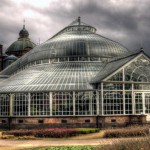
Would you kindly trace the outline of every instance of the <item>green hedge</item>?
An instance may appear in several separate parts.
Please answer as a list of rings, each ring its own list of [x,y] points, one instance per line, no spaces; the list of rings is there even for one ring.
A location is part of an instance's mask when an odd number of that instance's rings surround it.
[[[77,130],[78,130],[80,134],[84,134],[95,133],[100,131],[100,129],[96,128],[77,128]]]
[[[107,130],[104,132],[104,136],[102,137],[107,138],[117,138],[128,137],[132,137],[147,136],[149,133],[149,127],[147,126],[142,126],[144,127],[140,126],[134,126],[125,128],[113,129]]]
[[[17,136],[29,136],[42,137],[49,138],[49,137],[53,138],[57,138],[68,137],[74,136],[80,133],[79,132],[79,131],[75,129],[69,128],[65,129],[67,128],[52,128],[48,129],[34,130],[17,130],[5,132],[5,134],[7,134]]]
[[[17,130],[7,131],[2,134],[7,135],[22,136],[31,136],[38,137],[53,138],[61,138],[75,136],[81,134],[85,134],[94,133],[99,131],[99,129],[93,128],[76,128],[78,129],[74,128],[50,128],[48,129],[32,130]]]

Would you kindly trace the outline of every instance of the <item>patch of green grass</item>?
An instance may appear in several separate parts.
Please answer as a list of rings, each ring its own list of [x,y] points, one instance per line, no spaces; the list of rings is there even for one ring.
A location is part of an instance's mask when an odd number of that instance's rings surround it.
[[[28,150],[93,150],[98,146],[56,146],[58,147],[53,146],[51,147],[47,147],[39,148],[25,149]]]
[[[77,128],[77,129],[80,133],[81,134],[86,134],[99,132],[101,130],[98,128]]]

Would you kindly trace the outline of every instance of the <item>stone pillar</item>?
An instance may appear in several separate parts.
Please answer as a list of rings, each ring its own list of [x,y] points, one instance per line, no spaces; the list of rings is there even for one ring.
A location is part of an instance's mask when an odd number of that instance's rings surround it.
[[[99,98],[99,91],[96,91],[96,107],[97,111],[96,109],[96,113],[98,116],[100,112],[99,103],[100,105]]]
[[[93,92],[91,91],[89,91],[89,107],[90,115],[92,115],[92,107],[93,103],[92,102]]]
[[[49,99],[50,111],[50,116],[52,116],[52,99],[53,101],[52,96],[52,92],[49,92]]]
[[[125,116],[125,84],[123,83],[123,94],[122,92],[123,96],[123,113]],[[126,82],[125,81],[125,72],[124,67],[122,71],[123,77],[123,82]]]
[[[143,109],[143,113],[144,115],[146,110],[145,107],[145,96],[143,92],[142,95],[142,101]]]
[[[135,112],[135,103],[134,90],[134,86],[133,88],[134,84],[132,82],[132,113],[134,116]]]
[[[75,91],[73,91],[73,115],[75,115]]]
[[[104,108],[103,103],[104,105],[103,96],[103,83],[101,83],[101,103],[102,111],[102,115],[104,115],[104,113],[103,106]]]
[[[30,110],[31,102],[31,95],[32,94],[28,93],[28,116],[32,115],[31,114],[30,112],[31,108]]]
[[[13,105],[14,95],[12,94],[10,94],[10,116],[13,116]]]
[[[123,82],[123,94],[122,92],[123,96],[123,113],[125,116],[125,84]]]

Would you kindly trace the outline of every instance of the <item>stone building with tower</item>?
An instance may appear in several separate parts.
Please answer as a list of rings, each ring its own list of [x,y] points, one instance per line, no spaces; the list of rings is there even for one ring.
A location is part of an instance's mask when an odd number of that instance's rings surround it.
[[[36,46],[30,39],[29,37],[29,33],[26,29],[24,24],[23,26],[23,28],[19,33],[19,38],[14,42],[7,48],[5,53],[3,53],[3,45],[0,45],[0,71],[4,69],[14,62],[15,61],[26,53],[28,52]]]

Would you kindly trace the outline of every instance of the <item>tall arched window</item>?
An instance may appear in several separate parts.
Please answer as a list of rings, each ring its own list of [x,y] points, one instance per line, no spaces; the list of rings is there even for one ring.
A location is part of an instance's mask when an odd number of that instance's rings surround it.
[[[147,59],[143,56],[140,57],[136,59],[130,64],[126,67],[125,68],[125,80],[128,81],[143,82],[150,82],[150,63],[148,59]]]

